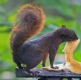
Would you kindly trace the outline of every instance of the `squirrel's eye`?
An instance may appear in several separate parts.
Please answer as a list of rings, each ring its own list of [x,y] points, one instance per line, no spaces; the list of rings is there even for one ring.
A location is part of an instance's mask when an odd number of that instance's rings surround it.
[[[74,38],[71,37],[68,39],[72,40]]]

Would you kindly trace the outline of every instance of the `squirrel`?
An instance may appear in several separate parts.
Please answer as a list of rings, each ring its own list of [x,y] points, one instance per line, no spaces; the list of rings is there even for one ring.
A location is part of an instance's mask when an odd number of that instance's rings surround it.
[[[42,61],[42,66],[45,67],[45,63],[49,53],[50,67],[52,68],[56,68],[53,65],[53,64],[55,57],[56,54],[60,44],[63,42],[71,41],[75,40],[79,39],[78,38],[75,32],[74,31],[67,28],[66,27],[65,25],[62,25],[62,27],[58,29],[41,36],[39,38],[32,40],[28,40],[28,39],[37,34],[43,29],[45,21],[45,15],[43,11],[40,7],[29,4],[26,4],[23,6],[18,10],[17,17],[18,20],[16,24],[13,28],[11,32],[10,41],[10,45],[14,62],[15,62],[20,69],[23,69],[23,66],[20,64],[24,64],[26,65],[25,70],[28,72],[30,72],[31,69],[35,67]]]

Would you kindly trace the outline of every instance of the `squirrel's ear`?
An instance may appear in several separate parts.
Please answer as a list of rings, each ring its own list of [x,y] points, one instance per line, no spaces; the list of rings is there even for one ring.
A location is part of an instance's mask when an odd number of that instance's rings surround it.
[[[66,28],[66,26],[64,25],[62,25],[62,28]]]

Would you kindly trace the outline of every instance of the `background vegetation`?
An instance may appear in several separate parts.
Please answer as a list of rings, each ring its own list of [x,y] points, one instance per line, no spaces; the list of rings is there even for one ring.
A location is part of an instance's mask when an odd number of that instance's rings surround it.
[[[73,29],[76,33],[81,40],[81,37],[81,9],[81,1],[79,0],[0,0],[0,79],[7,79],[9,75],[9,79],[17,80],[16,79],[18,78],[15,78],[14,71],[14,70],[16,66],[12,59],[12,58],[9,45],[9,38],[11,29],[15,22],[15,15],[17,11],[19,8],[20,7],[24,4],[28,3],[40,6],[41,7],[42,7],[46,15],[46,20],[45,27],[42,31],[41,33],[36,36],[32,38],[31,39],[35,38],[49,32],[54,30],[62,26],[63,24],[67,26],[67,28]],[[74,54],[74,57],[77,61],[81,61],[81,43],[80,43]],[[58,51],[58,54],[63,54],[62,50],[64,46],[64,44],[61,44]],[[41,64],[40,63],[37,67],[41,68]],[[48,62],[47,60],[47,64],[48,66]]]

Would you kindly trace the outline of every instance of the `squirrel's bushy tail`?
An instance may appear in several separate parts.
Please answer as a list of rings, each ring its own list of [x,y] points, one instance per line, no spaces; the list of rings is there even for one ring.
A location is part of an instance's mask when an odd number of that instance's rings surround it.
[[[12,51],[12,55],[13,53],[15,55],[16,53],[16,55],[20,53],[21,49],[22,46],[24,42],[34,35],[40,32],[42,29],[43,28],[45,19],[44,20],[45,16],[43,10],[39,7],[28,4],[27,4],[23,6],[19,9],[17,16],[17,20],[18,18],[17,24],[13,27],[10,38],[10,43]]]

